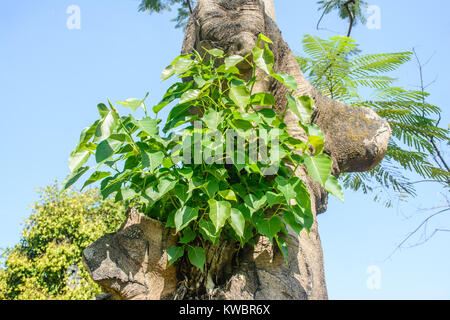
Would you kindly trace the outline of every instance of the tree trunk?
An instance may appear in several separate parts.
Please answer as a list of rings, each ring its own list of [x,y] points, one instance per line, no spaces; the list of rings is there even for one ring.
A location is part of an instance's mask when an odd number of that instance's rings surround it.
[[[204,249],[207,253],[206,273],[201,274],[182,260],[176,267],[167,267],[167,249],[176,241],[175,237],[167,234],[162,225],[130,209],[127,220],[117,233],[101,238],[84,252],[85,265],[96,282],[119,299],[327,299],[327,294],[324,271],[322,250],[316,216],[326,210],[327,194],[318,184],[307,177],[305,168],[299,168],[297,173],[304,181],[311,195],[312,209],[315,220],[309,234],[304,231],[298,236],[293,230],[289,230],[288,245],[288,264],[284,260],[281,253],[264,236],[258,237],[255,247],[246,247],[240,251],[234,242],[223,242],[218,247],[212,246]],[[323,96],[304,79],[293,54],[283,39],[275,21],[275,15],[272,0],[199,0],[188,24],[182,49],[183,53],[190,53],[194,49],[199,51],[203,48],[219,48],[230,54],[247,55],[256,44],[258,34],[262,33],[274,41],[271,48],[275,56],[275,72],[284,72],[295,77],[299,87],[297,95],[309,95],[316,101],[312,120],[324,131],[326,139],[325,152],[333,158],[333,174],[338,176],[340,172],[365,171],[370,169],[379,163],[385,154],[390,136],[389,124],[370,109],[351,107]],[[275,111],[281,114],[285,110],[287,88],[275,80],[267,78],[254,90],[272,92],[277,100]],[[301,139],[305,138],[305,132],[299,127],[297,117],[288,110],[285,119],[288,126],[292,126],[291,134]],[[250,77],[244,66],[241,71],[244,77]]]

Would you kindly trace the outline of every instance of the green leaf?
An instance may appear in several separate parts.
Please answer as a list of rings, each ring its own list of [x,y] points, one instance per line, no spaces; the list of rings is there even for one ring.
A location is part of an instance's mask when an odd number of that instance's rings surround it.
[[[144,100],[135,98],[130,98],[124,101],[118,101],[117,103],[121,104],[123,107],[130,108],[134,113],[144,102]]]
[[[230,68],[235,66],[239,63],[244,60],[244,57],[243,57],[239,55],[234,55],[227,57],[224,62],[225,62],[225,67],[226,69],[230,69]]]
[[[287,98],[287,105],[290,110],[299,118],[302,123],[309,123],[312,113],[312,107],[310,107],[310,104],[306,103],[304,104],[298,97],[294,97],[288,93]]]
[[[285,198],[282,194],[278,194],[269,191],[269,192],[266,193],[267,201],[268,202],[270,206],[272,206],[283,203],[285,202]]]
[[[296,193],[294,189],[295,187],[290,180],[285,179],[284,177],[278,176],[275,180],[277,184],[276,188],[279,191],[283,194],[285,198],[287,203],[290,203],[291,199],[295,199]]]
[[[188,180],[190,180],[191,179],[193,175],[193,171],[192,169],[188,167],[184,167],[184,168],[177,169],[177,172],[183,177]]]
[[[97,141],[101,141],[107,139],[113,132],[116,128],[118,123],[118,121],[113,111],[109,111],[106,115],[99,123],[97,126],[95,134],[94,142]]]
[[[218,192],[219,195],[226,200],[233,201],[237,201],[236,195],[235,195],[234,191],[230,190],[223,190]]]
[[[197,235],[196,231],[195,233],[191,228],[185,228],[183,232],[183,236],[179,241],[180,244],[185,244],[189,243],[195,239]]]
[[[175,212],[175,216],[174,218],[176,230],[177,233],[182,230],[189,225],[189,223],[196,219],[197,219],[198,215],[199,207],[193,208],[186,206],[185,206]]]
[[[164,177],[159,179],[158,188],[159,196],[162,197],[169,192],[173,190],[175,186],[178,182],[178,180],[172,178],[166,177]]]
[[[188,201],[192,194],[193,193],[188,192],[188,187],[182,184],[179,184],[174,187],[174,191],[175,195],[180,201],[183,205]]]
[[[281,229],[282,225],[282,223],[281,219],[277,216],[273,216],[272,218],[268,220],[266,219],[262,219],[258,221],[256,225],[257,227],[258,232],[264,235],[270,239],[271,240],[274,238]]]
[[[185,83],[181,82],[176,83],[169,88],[165,94],[163,98],[158,104],[153,107],[153,112],[157,113],[161,110],[167,105],[176,99],[181,97],[182,94],[193,86],[193,83],[194,82],[190,81]]]
[[[269,49],[268,45],[266,44],[264,49],[260,49],[259,47],[255,47],[252,49],[253,59],[253,60],[258,67],[263,70],[266,74],[270,75],[273,74],[274,56],[273,52]]]
[[[278,236],[276,236],[276,241],[279,248],[282,253],[283,256],[286,264],[288,263],[288,247],[286,241],[282,238]]]
[[[191,115],[189,111],[190,106],[192,105],[188,102],[189,103],[179,104],[172,108],[167,118],[167,121],[173,121],[175,122],[180,120],[184,120]]]
[[[314,180],[320,183],[324,187],[327,180],[331,173],[332,161],[330,157],[326,154],[322,154],[315,156],[310,156],[304,153],[304,161],[308,172]]]
[[[211,198],[208,202],[210,210],[209,213],[210,218],[214,225],[217,233],[225,224],[226,220],[230,217],[231,213],[231,205],[229,202],[225,201],[217,201]]]
[[[83,150],[81,151],[75,152],[75,151],[71,153],[71,155],[69,159],[69,168],[71,172],[75,171],[87,162],[89,158],[91,153],[88,151]]]
[[[161,78],[163,81],[168,79],[169,78],[175,73],[175,69],[174,66],[170,65],[171,66],[166,67],[163,71],[161,75]]]
[[[158,201],[161,197],[161,195],[155,186],[150,186],[145,190],[145,194],[144,198],[147,200],[151,200],[151,202],[152,204]]]
[[[253,194],[247,194],[249,195],[245,196],[244,201],[246,206],[250,211],[251,215],[252,214],[260,209],[265,205],[267,201],[267,197],[265,196],[259,197]]]
[[[136,192],[136,191],[129,187],[126,187],[121,189],[122,200],[126,201],[135,198],[138,194]]]
[[[168,215],[167,218],[166,225],[165,223],[165,228],[175,228],[175,224],[174,220],[175,212],[174,210],[171,210]]]
[[[229,96],[230,98],[239,108],[246,109],[247,106],[250,100],[251,96],[249,91],[245,84],[237,84],[232,82],[231,85]]]
[[[266,42],[272,44],[273,44],[272,40],[263,34],[261,32],[258,36],[257,47],[258,45],[258,48],[261,43],[262,42]]]
[[[294,190],[296,194],[295,198],[298,205],[300,205],[305,215],[310,215],[312,216],[310,195],[308,190],[301,179],[297,177],[293,177],[290,181],[294,186]]]
[[[213,198],[216,192],[219,191],[219,184],[216,178],[212,176],[208,176],[206,185],[204,188],[210,198]]]
[[[154,136],[158,134],[158,126],[157,128],[158,121],[157,119],[149,118],[151,117],[148,117],[144,118],[138,122],[138,125],[140,129],[150,136]]]
[[[236,129],[240,129],[244,131],[248,131],[254,129],[254,128],[251,122],[246,120],[240,119],[236,119],[232,121],[232,123],[235,128]]]
[[[205,122],[208,128],[212,129],[213,130],[217,130],[218,126],[223,122],[223,118],[220,112],[218,112],[213,109],[210,109],[206,111],[202,118]]]
[[[109,110],[107,106],[105,104],[101,103],[97,105],[97,108],[99,112],[101,118],[103,118],[108,114]]]
[[[197,267],[203,272],[205,261],[205,252],[203,248],[197,247],[190,247],[188,250],[188,255],[189,259],[192,264],[193,265]]]
[[[230,224],[238,236],[242,238],[244,236],[245,226],[245,218],[241,211],[239,209],[233,208],[231,210],[230,220]]]
[[[101,120],[97,120],[92,126],[84,128],[81,133],[79,141],[75,149],[76,152],[82,150],[86,146],[89,141],[94,135],[96,131],[98,124],[100,121]]]
[[[120,191],[120,188],[123,182],[123,181],[112,182],[117,179],[117,175],[115,176],[106,178],[101,181],[101,188],[100,188],[103,199],[105,199],[110,195],[115,192]]]
[[[184,73],[189,70],[194,62],[190,57],[183,56],[179,56],[178,59],[177,57],[173,63],[173,66],[176,73],[180,75]]]
[[[189,188],[188,193],[192,192],[193,190],[198,189],[204,187],[208,184],[208,182],[201,178],[197,176],[195,176],[190,180],[189,181]]]
[[[232,66],[228,68],[224,65],[221,65],[217,70],[216,69],[217,73],[222,73],[227,74],[225,73],[236,74],[240,74],[240,72],[238,68],[234,66]]]
[[[338,180],[332,175],[330,175],[326,181],[325,185],[325,189],[329,192],[334,196],[343,202],[344,202],[344,198],[343,189]]]
[[[275,98],[273,94],[262,92],[258,93],[257,93],[251,96],[251,103],[252,105],[263,106],[273,106],[277,103],[275,103]]]
[[[297,83],[294,77],[291,76],[283,72],[281,73],[275,73],[271,74],[271,76],[285,85],[294,91],[297,91],[298,87]]]
[[[168,157],[163,160],[162,165],[166,168],[170,169],[171,168],[175,165],[170,157]]]
[[[311,97],[307,96],[302,96],[298,98],[302,106],[301,110],[300,110],[302,117],[301,119],[305,122],[303,123],[309,123],[310,121],[314,106],[314,101]]]
[[[305,131],[308,135],[309,136],[318,136],[322,138],[323,139],[325,139],[325,136],[321,130],[316,124],[310,123],[305,124],[299,123],[299,124]]]
[[[211,50],[206,50],[209,54],[215,57],[223,57],[225,53],[223,50],[217,49],[209,49]]]
[[[89,185],[107,177],[111,175],[111,174],[112,173],[108,172],[95,171],[84,184],[81,190],[82,190]]]
[[[164,153],[160,151],[152,151],[148,152],[142,149],[141,148],[142,161],[142,165],[149,168],[151,172],[154,172],[162,163],[165,157]]]
[[[293,209],[293,213],[295,216],[297,221],[302,224],[305,229],[309,232],[309,231],[312,226],[314,222],[314,218],[312,213],[310,210],[306,210],[298,205],[290,207]]]
[[[180,258],[184,255],[184,247],[172,246],[167,251],[169,263],[169,267],[170,266],[174,263]]]
[[[89,170],[89,167],[82,167],[70,173],[66,178],[62,184],[62,185],[60,189],[61,192],[68,189],[71,186],[86,172]]]
[[[106,139],[108,140],[104,140],[98,144],[95,155],[97,164],[98,163],[100,163],[108,159],[113,156],[116,152],[118,152],[121,146],[122,146],[122,142],[112,139]]]
[[[197,89],[191,89],[182,94],[182,95],[180,98],[179,104],[183,104],[183,103],[197,99],[201,93],[201,91]]]
[[[298,234],[300,234],[304,227],[303,226],[294,213],[290,212],[284,212],[283,214],[283,218],[286,223]]]
[[[324,140],[322,137],[316,136],[312,135],[314,136],[309,136],[308,141],[308,143],[312,145],[314,148],[314,153],[313,155],[321,154],[324,148]]]
[[[270,108],[263,108],[258,111],[259,116],[260,116],[266,121],[268,125],[272,125],[275,120],[276,120],[277,116],[274,110]]]
[[[215,227],[211,221],[200,220],[199,226],[200,228],[200,232],[204,238],[214,244],[217,244],[218,240],[219,240],[220,232],[216,232]]]

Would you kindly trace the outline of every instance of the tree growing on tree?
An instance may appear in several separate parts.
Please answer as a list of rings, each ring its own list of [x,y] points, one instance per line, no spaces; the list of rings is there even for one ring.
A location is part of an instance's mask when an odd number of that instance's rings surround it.
[[[326,209],[327,191],[339,195],[341,190],[336,178],[341,172],[366,171],[377,165],[385,154],[390,134],[388,123],[368,108],[350,106],[321,95],[303,76],[295,58],[276,26],[272,1],[246,0],[200,0],[187,23],[182,52],[163,73],[163,80],[175,74],[184,80],[169,88],[161,102],[152,108],[156,113],[173,101],[179,101],[171,110],[163,132],[170,133],[181,124],[199,120],[210,130],[235,128],[242,137],[254,127],[281,130],[283,154],[280,163],[280,169],[272,179],[260,174],[267,168],[261,163],[228,166],[211,164],[185,164],[180,167],[171,158],[175,136],[161,137],[158,125],[161,120],[148,117],[144,100],[130,99],[117,103],[134,110],[142,106],[146,114],[145,119],[135,119],[131,116],[120,116],[114,104],[99,105],[100,119],[84,130],[80,142],[71,157],[72,171],[64,185],[69,186],[89,169],[85,164],[89,155],[94,154],[98,163],[111,167],[115,173],[95,172],[88,181],[102,179],[101,190],[104,196],[115,194],[116,200],[139,201],[141,213],[131,207],[128,211],[127,220],[115,234],[104,236],[83,252],[90,274],[103,289],[120,299],[222,298],[229,299],[323,299],[327,297],[323,268],[323,259],[316,217]],[[188,126],[183,132],[188,136],[195,135],[197,129]],[[211,143],[201,140],[202,151],[213,147]],[[119,170],[115,163],[125,161],[124,170]]]

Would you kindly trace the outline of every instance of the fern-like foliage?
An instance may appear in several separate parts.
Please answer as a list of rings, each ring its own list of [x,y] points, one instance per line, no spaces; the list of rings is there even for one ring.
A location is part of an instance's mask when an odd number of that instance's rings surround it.
[[[150,13],[154,12],[159,13],[163,11],[170,11],[176,5],[178,13],[176,17],[171,20],[176,23],[175,27],[185,29],[187,25],[188,20],[190,16],[190,12],[189,5],[191,8],[195,7],[196,1],[194,0],[189,0],[189,2],[186,0],[141,0],[139,7],[139,11],[147,11]]]
[[[357,44],[351,37],[337,36],[324,39],[306,35],[303,40],[305,56],[297,58],[299,65],[309,81],[324,94],[334,99],[356,106],[365,106],[372,109],[388,121],[392,129],[392,136],[387,153],[382,163],[369,172],[343,174],[342,179],[345,187],[355,190],[361,190],[366,193],[375,193],[375,199],[384,201],[387,206],[391,206],[395,199],[403,199],[416,194],[414,184],[405,174],[413,172],[424,179],[442,182],[448,186],[450,179],[450,173],[440,167],[433,164],[431,160],[437,154],[432,142],[449,141],[449,130],[438,127],[436,120],[441,112],[439,107],[425,102],[429,94],[425,92],[404,89],[395,85],[396,79],[388,75],[411,59],[412,53],[407,52],[372,54],[361,54]]]

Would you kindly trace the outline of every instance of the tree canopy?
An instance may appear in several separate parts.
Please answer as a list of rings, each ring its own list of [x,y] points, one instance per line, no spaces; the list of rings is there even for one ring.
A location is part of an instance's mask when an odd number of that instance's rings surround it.
[[[91,280],[82,263],[82,251],[94,241],[106,233],[115,231],[125,218],[123,214],[124,208],[119,204],[114,204],[111,200],[102,201],[98,191],[93,189],[81,193],[77,191],[68,191],[60,194],[55,184],[40,190],[40,199],[32,207],[33,213],[26,222],[19,244],[4,251],[2,255],[3,261],[0,271],[0,300],[5,299],[9,300],[90,299],[101,292],[100,288]]]

